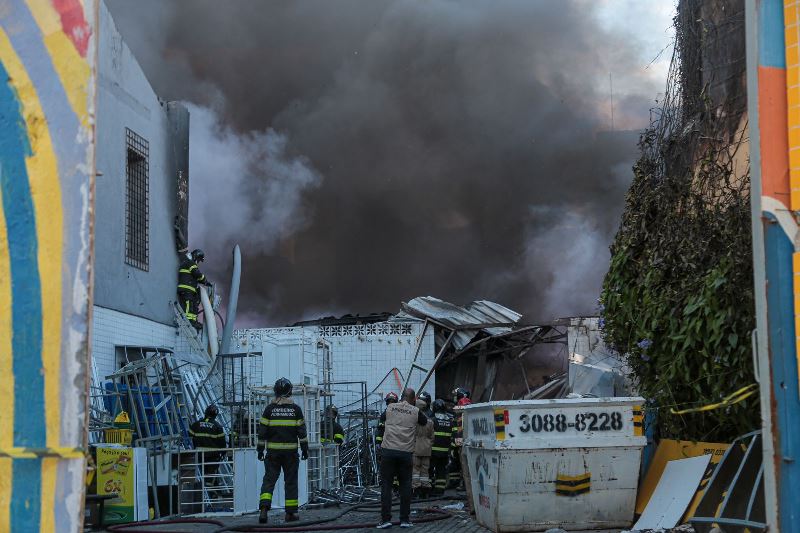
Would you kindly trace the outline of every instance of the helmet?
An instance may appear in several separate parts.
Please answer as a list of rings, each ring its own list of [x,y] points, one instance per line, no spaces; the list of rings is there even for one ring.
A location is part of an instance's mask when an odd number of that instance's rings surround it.
[[[432,407],[432,409],[434,413],[443,412],[447,409],[446,408],[444,401],[441,399],[437,399],[433,402]]]
[[[206,407],[204,414],[205,418],[216,418],[220,412],[215,404],[211,404]]]
[[[393,392],[389,392],[385,397],[385,401],[386,405],[387,405],[398,402],[398,398],[397,394]]]
[[[423,401],[427,404],[426,405],[430,407],[432,402],[432,398],[430,394],[430,393],[424,391],[419,393],[418,398],[418,399]]]
[[[200,262],[204,261],[205,254],[204,253],[202,249],[195,249],[191,254],[194,260]]]
[[[335,419],[338,415],[338,408],[334,405],[330,405],[326,407],[326,414],[328,414]]]
[[[455,389],[454,389],[452,393],[454,398],[454,401],[457,403],[459,399],[466,398],[470,398],[470,392],[463,388],[459,387]]]
[[[283,377],[276,381],[274,386],[274,390],[276,397],[287,397],[291,396],[292,392],[292,385],[290,381]]]

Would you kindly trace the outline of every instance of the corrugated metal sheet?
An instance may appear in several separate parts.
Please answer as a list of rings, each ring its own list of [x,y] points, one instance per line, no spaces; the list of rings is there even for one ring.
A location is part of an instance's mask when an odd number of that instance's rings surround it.
[[[515,324],[521,319],[522,315],[497,303],[485,300],[475,301],[463,306],[459,306],[430,296],[414,298],[407,303],[402,304],[402,311],[395,318],[417,318],[422,319],[429,318],[446,326],[457,328],[471,325],[490,324]],[[479,331],[484,331],[490,335],[505,333],[511,330],[509,326],[499,327],[468,329],[458,331],[454,337],[453,344],[458,350],[462,349],[472,341]]]

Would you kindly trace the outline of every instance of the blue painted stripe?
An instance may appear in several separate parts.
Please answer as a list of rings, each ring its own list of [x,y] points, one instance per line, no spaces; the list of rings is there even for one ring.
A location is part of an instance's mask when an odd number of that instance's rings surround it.
[[[0,24],[5,28],[12,45],[17,52],[31,81],[36,88],[41,106],[46,118],[57,157],[59,172],[62,184],[62,194],[81,195],[79,190],[71,190],[67,185],[75,174],[80,174],[82,184],[85,174],[79,169],[85,164],[84,153],[76,148],[76,143],[81,127],[78,117],[74,113],[61,80],[54,66],[49,52],[44,44],[44,37],[24,0],[5,0],[6,9],[0,11]]]
[[[777,409],[777,453],[780,459],[776,461],[779,466],[779,503],[780,527],[782,531],[800,531],[800,509],[797,505],[797,496],[800,492],[800,463],[797,458],[800,451],[800,406],[798,402],[799,390],[795,341],[792,258],[794,245],[771,214],[765,213],[765,249],[767,284],[767,303],[773,391]]]
[[[9,82],[0,83],[0,189],[2,193],[3,215],[6,221],[11,280],[12,351],[14,379],[14,446],[46,447],[46,436],[44,394],[44,379],[42,371],[42,324],[41,291],[38,266],[35,214],[25,160],[30,151],[27,133],[17,97]],[[13,531],[25,531],[38,530],[38,525],[31,529],[31,515],[35,515],[37,525],[39,520],[41,476],[40,460],[13,460],[11,522]],[[0,62],[0,80],[10,80],[5,67]],[[30,465],[22,465],[21,461],[30,461]]]
[[[759,66],[786,68],[786,62],[784,32],[783,0],[761,0],[758,9],[758,34]]]
[[[41,493],[41,459],[14,459],[12,465],[12,478],[13,482],[11,503],[10,507],[11,529],[12,533],[22,533],[39,532],[41,519],[39,510]]]

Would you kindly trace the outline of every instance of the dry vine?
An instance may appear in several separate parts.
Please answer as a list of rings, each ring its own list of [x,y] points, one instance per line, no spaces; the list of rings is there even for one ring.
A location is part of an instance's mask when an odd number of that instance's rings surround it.
[[[658,426],[662,436],[727,441],[759,425],[758,408],[753,399],[717,411],[680,416],[668,414],[671,407],[682,408],[714,403],[737,389],[754,382],[749,341],[754,319],[747,139],[743,0],[680,0],[675,21],[676,40],[665,98],[640,140],[641,155],[634,167],[634,174],[620,228],[613,244],[611,265],[604,281],[601,304],[606,342],[626,356],[651,407],[658,410]]]

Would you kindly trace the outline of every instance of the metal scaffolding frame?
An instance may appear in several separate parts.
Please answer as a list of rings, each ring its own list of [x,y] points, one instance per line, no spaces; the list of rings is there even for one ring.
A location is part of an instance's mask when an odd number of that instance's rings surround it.
[[[178,510],[181,515],[191,515],[215,513],[232,513],[234,509],[234,461],[230,460],[230,449],[213,450],[209,449],[197,449],[177,452],[178,492]]]

